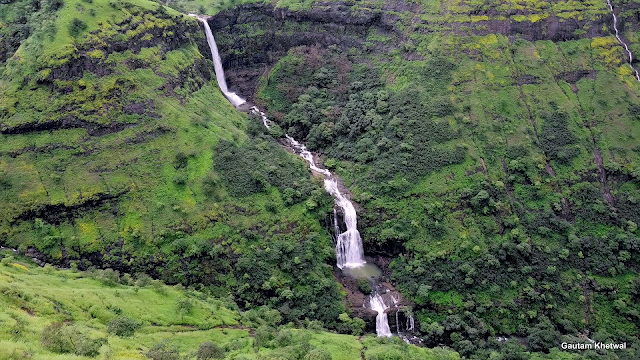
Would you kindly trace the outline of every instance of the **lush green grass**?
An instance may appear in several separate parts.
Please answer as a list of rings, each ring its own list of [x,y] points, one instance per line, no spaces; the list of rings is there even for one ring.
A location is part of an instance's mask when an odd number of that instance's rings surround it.
[[[195,353],[202,342],[212,342],[224,349],[225,359],[281,358],[303,343],[309,344],[308,349],[318,348],[327,352],[333,360],[359,360],[363,351],[368,359],[371,354],[391,350],[404,355],[421,353],[424,359],[458,359],[458,355],[450,351],[431,351],[410,346],[398,341],[393,346],[370,339],[366,340],[366,352],[358,338],[354,336],[335,334],[319,330],[291,329],[290,325],[281,327],[272,334],[276,337],[255,348],[254,329],[242,326],[248,319],[239,313],[232,302],[213,298],[197,291],[179,286],[170,287],[158,282],[121,278],[119,283],[99,271],[93,274],[67,270],[59,270],[49,266],[41,268],[25,262],[7,258],[0,267],[0,359],[14,359],[25,355],[33,359],[86,359],[91,357],[52,353],[41,341],[41,334],[47,332],[46,327],[55,322],[81,330],[84,336],[91,339],[105,338],[106,342],[99,349],[101,359],[144,359],[147,351],[156,344],[166,340],[175,346],[185,359],[195,358]],[[141,325],[130,337],[118,336],[106,330],[110,320],[124,316],[134,319]],[[189,310],[181,310],[185,301],[191,304]]]
[[[45,350],[40,343],[40,334],[46,326],[53,322],[66,322],[83,329],[90,338],[107,337],[109,342],[100,351],[117,359],[143,358],[140,352],[165,339],[172,341],[184,352],[193,351],[201,342],[209,341],[224,344],[236,339],[249,337],[249,331],[240,329],[225,329],[237,325],[240,317],[237,311],[227,309],[224,302],[193,291],[185,291],[179,288],[158,284],[144,287],[115,284],[111,286],[105,285],[102,281],[88,277],[86,273],[57,270],[51,267],[43,269],[20,262],[10,262],[0,267],[0,301],[2,305],[0,329],[0,338],[3,344],[0,359],[10,359],[24,352],[31,352],[35,359],[64,358],[68,355],[55,355]],[[106,333],[106,323],[119,316],[129,316],[143,325],[132,338],[123,338]],[[189,313],[179,313],[178,302],[182,300],[188,300],[194,306]]]

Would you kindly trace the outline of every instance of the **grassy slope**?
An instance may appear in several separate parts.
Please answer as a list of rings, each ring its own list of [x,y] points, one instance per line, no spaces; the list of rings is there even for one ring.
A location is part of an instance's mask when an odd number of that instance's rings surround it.
[[[51,267],[41,268],[21,262],[10,261],[0,266],[0,360],[11,359],[29,351],[33,359],[83,359],[87,357],[50,353],[39,341],[42,330],[52,322],[63,322],[74,325],[91,338],[107,337],[108,343],[100,349],[102,359],[144,359],[143,353],[156,343],[166,340],[175,345],[186,358],[195,358],[193,354],[202,342],[213,342],[226,349],[226,359],[253,359],[257,357],[268,358],[288,349],[277,345],[253,350],[253,329],[240,326],[241,315],[236,311],[228,309],[229,305],[223,301],[209,297],[196,291],[158,284],[142,287],[123,285],[106,286],[102,281],[89,277],[87,273],[58,270]],[[333,360],[359,360],[364,347],[357,337],[330,333],[321,331],[293,330],[294,338],[307,339],[313,347],[324,349],[330,353]],[[367,337],[365,341],[367,357],[371,353],[394,351],[406,357],[411,353],[420,354],[420,359],[458,359],[455,353],[444,351],[431,351],[396,342],[392,344]],[[128,316],[142,323],[142,327],[131,337],[122,338],[106,332],[106,323],[119,316]],[[193,303],[193,309],[187,314],[178,312],[177,303],[186,299]]]

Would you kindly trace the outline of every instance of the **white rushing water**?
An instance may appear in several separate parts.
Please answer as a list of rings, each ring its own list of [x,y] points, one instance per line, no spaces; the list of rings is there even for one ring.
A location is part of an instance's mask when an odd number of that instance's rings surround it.
[[[624,48],[628,56],[629,64],[632,69],[637,80],[640,81],[640,75],[639,71],[634,68],[632,64],[633,64],[633,55],[628,46],[622,39],[618,27],[618,20],[613,7],[611,0],[606,0],[608,6],[611,13],[613,17],[614,23],[613,23],[615,35],[618,41]]]
[[[200,16],[193,14],[189,14],[189,16],[193,16],[203,23],[208,44],[210,48],[215,71],[218,84],[220,89],[224,95],[229,101],[232,104],[237,107],[247,102],[235,93],[230,91],[229,90],[226,81],[220,56],[218,52],[217,46],[209,25],[205,17]]]
[[[376,317],[376,332],[379,337],[390,337],[392,336],[390,328],[388,322],[388,318],[385,310],[389,308],[385,303],[383,298],[377,293],[371,295],[369,300],[370,308],[378,313]]]
[[[258,108],[254,106],[250,108],[250,112],[253,114],[259,115],[260,116],[264,126],[268,129],[270,129],[271,125],[271,120],[269,120],[266,116],[266,114],[258,109]]]
[[[406,331],[409,332],[414,332],[415,330],[415,321],[412,315],[409,315],[407,319]]]
[[[332,176],[329,170],[320,168],[316,165],[313,155],[310,151],[308,151],[305,145],[300,143],[286,133],[285,136],[289,143],[296,153],[301,157],[308,163],[310,168],[314,171],[324,175],[326,179],[327,178]]]
[[[347,229],[344,233],[339,234],[337,240],[336,245],[337,265],[340,269],[347,268],[356,268],[365,265],[364,256],[364,252],[362,242],[359,231],[357,229],[357,215],[353,205],[344,195],[340,193],[336,179],[325,178],[324,184],[325,190],[334,196],[336,204],[343,210],[344,218]]]
[[[342,209],[347,230],[339,234],[339,228],[335,208],[334,212],[334,228],[337,236],[336,247],[337,266],[341,269],[346,268],[356,268],[365,266],[363,245],[357,226],[357,215],[353,204],[345,195],[340,192],[337,181],[332,175],[330,171],[316,165],[313,154],[302,144],[287,134],[284,135],[295,153],[304,159],[312,170],[324,176],[324,189],[333,196],[337,206]],[[222,92],[236,108],[246,101],[236,94],[228,90],[222,65],[215,40],[205,17],[189,14],[202,22],[204,26],[208,43],[211,49],[212,58],[214,63],[217,81]],[[376,320],[376,330],[379,336],[391,336],[387,315],[384,311],[388,308],[379,294],[370,296],[370,307],[378,313]],[[260,116],[264,125],[268,130],[271,126],[271,122],[264,113],[254,106],[250,108],[250,112]]]

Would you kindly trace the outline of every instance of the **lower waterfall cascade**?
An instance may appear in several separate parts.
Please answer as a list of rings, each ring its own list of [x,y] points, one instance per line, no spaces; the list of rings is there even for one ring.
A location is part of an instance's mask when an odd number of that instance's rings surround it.
[[[324,189],[334,197],[336,206],[342,210],[347,231],[340,233],[337,217],[337,213],[334,207],[334,229],[336,237],[336,243],[335,248],[337,260],[337,268],[342,269],[357,269],[365,267],[363,243],[357,228],[357,215],[354,205],[340,189],[337,178],[327,169],[318,166],[315,161],[314,156],[304,145],[285,133],[286,139],[293,152],[304,159],[308,164],[310,169],[324,177]],[[245,100],[228,89],[225,78],[224,71],[215,40],[207,21],[208,17],[194,14],[189,14],[203,23],[208,43],[210,47],[218,84],[225,97],[237,108],[242,105],[247,104]],[[388,337],[392,336],[386,311],[389,307],[380,293],[375,292],[370,295],[368,303],[370,309],[377,312],[376,321],[376,332],[379,337]],[[264,126],[269,130],[272,124],[265,114],[253,105],[249,110],[250,113],[260,117]],[[410,318],[411,329],[413,329],[413,317]],[[394,307],[396,302],[394,298]]]
[[[378,293],[375,293],[370,296],[369,300],[369,304],[370,308],[378,313],[376,317],[376,332],[379,337],[391,337],[392,335],[388,322],[388,316],[385,311],[390,307],[386,305],[382,296]]]

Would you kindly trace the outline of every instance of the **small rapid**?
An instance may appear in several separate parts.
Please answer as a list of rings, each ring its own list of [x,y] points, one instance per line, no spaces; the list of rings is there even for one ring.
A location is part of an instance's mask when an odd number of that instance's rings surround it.
[[[620,35],[618,27],[618,19],[615,13],[611,0],[606,0],[609,9],[612,15],[614,20],[613,24],[615,36],[618,41],[624,48],[628,56],[629,64],[633,72],[636,79],[640,82],[640,72],[633,67],[633,59],[634,61],[633,55],[629,47],[623,40]]]

